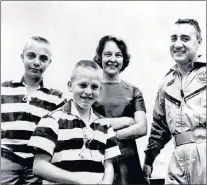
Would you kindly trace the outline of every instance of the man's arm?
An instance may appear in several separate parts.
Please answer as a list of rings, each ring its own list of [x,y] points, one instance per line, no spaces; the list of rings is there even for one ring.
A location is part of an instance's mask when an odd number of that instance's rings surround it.
[[[165,101],[165,95],[163,90],[161,86],[158,92],[153,113],[153,122],[152,124],[150,136],[148,142],[147,148],[145,152],[145,159],[144,168],[143,170],[146,177],[148,177],[151,175],[152,171],[152,166],[155,159],[160,152],[161,149],[169,142],[172,137],[172,136],[167,123],[166,120]]]
[[[50,163],[51,157],[49,154],[44,153],[41,154],[36,154],[35,157],[33,167],[33,173],[38,176],[40,176],[49,181],[64,184],[84,184],[83,180],[81,183],[81,179],[83,178],[75,176],[73,173],[63,170],[57,167]]]

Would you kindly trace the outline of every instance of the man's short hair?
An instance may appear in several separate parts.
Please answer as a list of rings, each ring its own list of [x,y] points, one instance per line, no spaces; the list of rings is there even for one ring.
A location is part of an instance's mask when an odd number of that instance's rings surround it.
[[[197,35],[197,39],[201,39],[201,30],[199,25],[197,21],[198,20],[192,19],[187,18],[185,19],[179,19],[174,23],[177,24],[188,24],[194,26],[195,30],[196,28]]]
[[[71,82],[75,79],[77,71],[78,66],[79,67],[82,67],[88,69],[92,69],[96,71],[100,71],[101,73],[101,69],[100,67],[96,62],[89,60],[82,60],[77,63],[76,64],[73,69],[71,76]]]

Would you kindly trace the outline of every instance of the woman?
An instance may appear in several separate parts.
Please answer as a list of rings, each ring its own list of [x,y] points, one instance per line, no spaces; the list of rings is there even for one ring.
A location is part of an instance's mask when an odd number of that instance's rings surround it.
[[[135,139],[147,135],[147,124],[145,112],[146,112],[144,100],[141,91],[137,88],[126,82],[120,79],[120,72],[124,70],[128,66],[130,59],[125,42],[114,37],[110,36],[104,36],[99,42],[94,59],[101,67],[103,70],[103,77],[101,93],[97,101],[93,107],[97,112],[107,118],[116,132],[116,134],[121,152],[121,156],[119,158],[115,163],[115,171],[116,175],[115,177],[114,184],[141,184],[145,183],[141,167],[137,149]]]

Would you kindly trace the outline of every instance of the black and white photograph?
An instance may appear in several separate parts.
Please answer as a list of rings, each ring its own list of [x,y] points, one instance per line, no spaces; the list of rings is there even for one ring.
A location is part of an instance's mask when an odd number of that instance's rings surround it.
[[[56,184],[95,184],[128,185],[159,184],[206,184],[206,7],[206,1],[1,1],[1,184],[23,184],[27,185]]]

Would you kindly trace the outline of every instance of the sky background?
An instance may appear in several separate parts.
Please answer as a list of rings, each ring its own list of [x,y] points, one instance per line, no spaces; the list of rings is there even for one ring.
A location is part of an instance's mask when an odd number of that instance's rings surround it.
[[[101,37],[108,35],[113,35],[122,38],[127,44],[131,59],[128,67],[125,71],[121,73],[121,78],[138,87],[143,93],[147,110],[148,130],[148,135],[142,138],[137,140],[138,147],[142,165],[144,158],[144,150],[146,147],[152,121],[152,113],[158,88],[163,78],[168,71],[174,64],[169,51],[170,32],[175,21],[179,18],[193,18],[198,20],[202,31],[203,41],[198,53],[205,54],[206,48],[206,1],[129,1],[105,1],[76,1],[24,1],[20,2],[10,1],[1,1],[1,82],[11,79],[16,75],[24,73],[23,66],[20,56],[25,43],[31,36],[41,36],[46,38],[51,42],[53,54],[52,58],[52,62],[44,75],[45,80],[54,88],[56,88],[66,93],[68,92],[67,85],[72,69],[76,62],[83,59],[93,59],[97,45]],[[167,172],[167,167],[174,147],[172,141],[161,152],[155,163],[153,175],[165,176]]]

